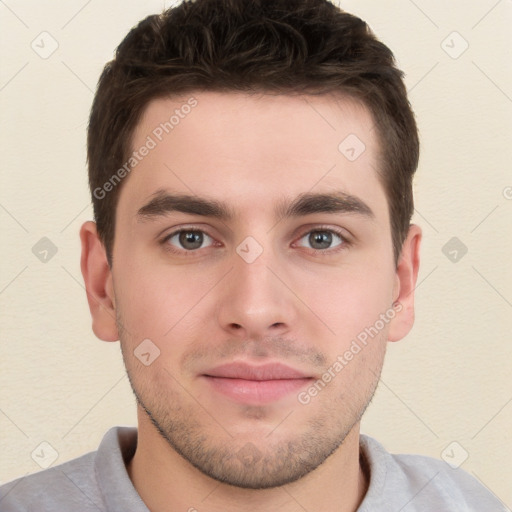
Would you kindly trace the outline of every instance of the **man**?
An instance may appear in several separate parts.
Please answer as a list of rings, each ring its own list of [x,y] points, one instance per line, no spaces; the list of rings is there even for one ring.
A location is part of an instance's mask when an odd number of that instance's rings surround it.
[[[420,227],[410,224],[413,207],[411,182],[420,155],[417,130],[404,85],[390,50],[376,39],[365,23],[322,0],[243,1],[195,0],[146,19],[129,33],[102,74],[91,113],[88,136],[89,177],[96,221],[81,226],[82,268],[95,334],[104,341],[120,341],[125,365],[138,405],[138,429],[114,428],[107,433],[97,452],[3,486],[1,510],[152,511],[400,511],[504,510],[499,501],[468,474],[426,457],[389,455],[376,440],[360,434],[360,420],[379,382],[387,341],[398,341],[408,333],[414,321],[414,291],[419,265]]]

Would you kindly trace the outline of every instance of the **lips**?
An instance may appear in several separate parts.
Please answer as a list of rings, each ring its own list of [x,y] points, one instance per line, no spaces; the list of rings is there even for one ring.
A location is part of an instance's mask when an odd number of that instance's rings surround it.
[[[274,363],[258,366],[250,365],[246,363],[229,363],[215,368],[206,372],[206,376],[237,379],[241,379],[255,381],[277,380],[298,379],[307,378],[307,376],[299,371],[280,363]]]
[[[201,376],[215,392],[220,393],[237,402],[256,404],[268,403],[279,400],[294,392],[298,392],[301,388],[310,383],[312,377],[307,375],[300,371],[280,363],[270,363],[263,365],[253,365],[239,362],[222,365],[207,371]]]

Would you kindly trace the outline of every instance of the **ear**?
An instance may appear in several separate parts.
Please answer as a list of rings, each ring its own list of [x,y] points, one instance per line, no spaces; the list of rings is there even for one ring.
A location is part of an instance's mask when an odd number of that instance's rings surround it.
[[[80,232],[82,250],[81,257],[81,269],[85,284],[88,302],[92,318],[92,328],[95,335],[103,341],[117,341],[119,337],[116,324],[115,302],[111,270],[107,260],[105,248],[97,233],[96,224],[91,221],[83,223]]]
[[[399,341],[408,334],[412,327],[414,322],[414,292],[416,285],[420,259],[420,245],[422,234],[421,228],[415,225],[411,225],[406,239],[404,242],[396,271],[396,282],[394,290],[394,299],[396,315],[390,323],[390,328],[388,334],[388,341]]]

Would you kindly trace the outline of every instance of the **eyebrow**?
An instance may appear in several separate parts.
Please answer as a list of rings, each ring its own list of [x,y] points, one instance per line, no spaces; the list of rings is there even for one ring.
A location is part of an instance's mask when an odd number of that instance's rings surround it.
[[[224,202],[213,199],[205,198],[193,195],[173,194],[163,190],[158,190],[147,203],[138,210],[137,217],[140,221],[151,220],[175,212],[214,218],[224,221],[231,221],[235,216],[235,211]],[[281,199],[275,209],[275,215],[278,219],[299,217],[317,213],[340,213],[357,214],[374,220],[375,215],[369,206],[358,197],[341,192],[325,193],[308,193],[301,194],[290,203],[287,199]]]

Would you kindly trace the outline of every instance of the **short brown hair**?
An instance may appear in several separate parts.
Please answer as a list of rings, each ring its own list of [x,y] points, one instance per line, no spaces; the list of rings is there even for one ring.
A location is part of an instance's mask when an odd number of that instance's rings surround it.
[[[412,179],[419,160],[419,142],[416,123],[408,100],[402,72],[396,66],[393,54],[388,47],[378,40],[364,21],[341,10],[327,0],[189,0],[160,14],[147,17],[131,30],[116,50],[115,58],[104,67],[91,110],[88,132],[88,152],[89,180],[97,228],[111,266],[116,207],[122,183],[105,193],[102,187],[126,161],[131,150],[133,132],[147,105],[153,99],[197,91],[269,91],[286,94],[322,94],[340,92],[363,103],[372,113],[377,129],[381,152],[378,172],[388,200],[394,254],[396,263],[409,229],[413,208]]]

